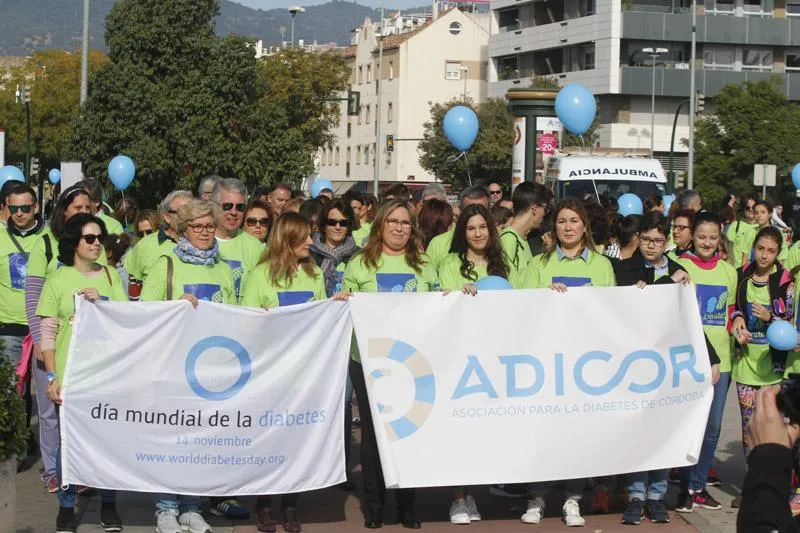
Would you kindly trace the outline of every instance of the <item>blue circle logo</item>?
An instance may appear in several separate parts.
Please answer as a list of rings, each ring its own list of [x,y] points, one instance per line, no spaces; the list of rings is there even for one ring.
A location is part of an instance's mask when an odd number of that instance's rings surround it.
[[[250,378],[252,371],[251,359],[247,350],[239,343],[231,338],[220,336],[213,336],[198,341],[189,351],[186,361],[185,370],[188,383],[195,394],[209,401],[221,401],[231,398],[240,392]],[[229,350],[235,355],[240,365],[240,375],[236,382],[227,389],[220,391],[210,391],[198,382],[196,371],[196,366],[200,356],[211,348],[221,348]]]

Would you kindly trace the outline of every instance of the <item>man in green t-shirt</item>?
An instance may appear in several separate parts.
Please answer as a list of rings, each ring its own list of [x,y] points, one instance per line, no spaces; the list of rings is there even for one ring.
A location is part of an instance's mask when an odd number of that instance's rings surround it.
[[[541,184],[530,182],[522,182],[514,191],[512,196],[513,208],[513,217],[510,223],[500,234],[500,241],[506,262],[509,268],[509,281],[515,289],[526,288],[531,288],[532,280],[533,256],[527,240],[528,234],[541,226],[550,208],[551,192]]]
[[[130,300],[138,300],[140,295],[143,283],[151,269],[161,256],[168,255],[172,252],[178,239],[177,232],[177,209],[194,198],[192,193],[184,189],[170,192],[159,205],[159,210],[163,223],[158,232],[148,235],[140,240],[128,253],[125,257],[125,266],[130,278],[128,286]]]
[[[0,344],[0,355],[16,365],[20,360],[23,339],[28,333],[24,287],[27,274],[27,260],[34,243],[44,230],[41,221],[37,216],[39,208],[35,191],[21,182],[6,190],[6,196],[1,202],[9,212],[7,227],[0,229]]]
[[[223,215],[217,226],[216,237],[219,248],[220,258],[230,266],[233,271],[235,284],[236,300],[239,301],[242,278],[250,271],[256,267],[264,250],[264,244],[254,237],[241,230],[247,199],[247,188],[240,180],[232,178],[220,180],[212,191],[211,200],[222,208]]]
[[[455,220],[453,225],[448,231],[433,238],[430,242],[426,251],[433,267],[438,272],[442,262],[450,252],[455,226]],[[479,204],[489,208],[489,195],[485,188],[480,186],[473,186],[462,191],[459,197],[459,206],[461,210],[470,205]]]

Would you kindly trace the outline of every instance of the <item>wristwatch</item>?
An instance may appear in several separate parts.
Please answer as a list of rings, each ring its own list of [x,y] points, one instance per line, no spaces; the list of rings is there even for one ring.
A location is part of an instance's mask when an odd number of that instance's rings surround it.
[[[47,378],[48,384],[53,381],[56,380],[57,376],[58,375],[53,372],[47,372],[46,376]]]

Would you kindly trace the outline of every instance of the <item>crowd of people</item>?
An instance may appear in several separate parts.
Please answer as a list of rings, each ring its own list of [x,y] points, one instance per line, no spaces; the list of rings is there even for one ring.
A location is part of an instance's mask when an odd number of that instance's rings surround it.
[[[627,501],[621,520],[627,524],[670,522],[665,498],[670,480],[681,485],[676,512],[722,508],[705,487],[719,482],[712,469],[728,388],[734,383],[741,409],[743,453],[749,454],[752,442],[746,429],[763,387],[780,383],[789,372],[800,371],[800,354],[771,349],[766,339],[766,328],[774,319],[795,322],[795,280],[800,269],[800,245],[789,246],[791,232],[770,203],[751,194],[741,196],[742,214],[738,216],[735,196],[719,214],[704,210],[698,193],[683,190],[665,216],[662,197],[647,197],[644,215],[620,216],[613,198],[566,198],[554,206],[550,190],[538,183],[522,182],[509,197],[498,183],[464,189],[453,203],[442,186],[434,183],[412,192],[402,183],[384,190],[381,198],[350,190],[339,198],[328,188],[311,200],[284,183],[250,193],[240,180],[209,176],[200,181],[197,194],[181,189],[167,194],[156,210],[140,209],[130,197],[120,201],[113,210],[103,204],[103,187],[90,178],[62,191],[46,224],[40,215],[36,192],[24,183],[7,182],[0,193],[4,229],[0,233],[0,333],[4,356],[18,364],[28,334],[34,346],[26,393],[35,397],[44,488],[58,496],[57,533],[76,532],[75,495],[93,489],[60,484],[58,413],[76,292],[88,300],[141,301],[186,300],[196,307],[201,300],[267,309],[325,299],[346,300],[352,293],[452,291],[477,294],[476,281],[488,275],[505,278],[515,289],[548,288],[562,293],[579,286],[609,287],[671,283],[694,283],[713,374],[714,394],[698,464],[678,472],[665,470],[619,474]],[[352,397],[358,402],[365,528],[382,527],[386,492],[358,346],[352,345],[343,422],[348,479],[340,488],[352,491],[350,447],[354,424]],[[207,503],[197,496],[159,494],[153,499],[158,533],[211,533],[202,513]],[[608,479],[566,479],[561,517],[567,526],[584,526],[581,498],[592,491],[594,509],[608,511]],[[274,514],[270,495],[257,498],[255,520],[259,531],[301,532],[298,493],[279,496],[280,512]],[[491,493],[527,497],[522,523],[537,524],[544,518],[545,496],[554,483],[537,483],[523,486],[497,485]],[[452,524],[468,524],[482,517],[468,487],[454,487],[449,517]],[[422,526],[415,512],[415,489],[397,489],[398,521],[411,530]],[[211,514],[246,520],[251,512],[233,495],[209,500]],[[101,522],[107,533],[123,530],[113,491],[101,490]],[[800,513],[800,492],[785,504]]]

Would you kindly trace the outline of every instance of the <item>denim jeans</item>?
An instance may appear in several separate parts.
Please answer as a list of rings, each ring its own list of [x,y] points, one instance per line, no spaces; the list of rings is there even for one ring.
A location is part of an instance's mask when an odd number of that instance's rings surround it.
[[[46,480],[56,474],[56,459],[60,441],[59,432],[59,423],[56,406],[46,395],[48,383],[47,376],[43,363],[34,358],[32,364],[33,380],[36,392],[36,398],[38,413],[39,435],[39,444],[44,470],[41,479]]]
[[[582,499],[586,484],[586,478],[578,478],[564,481],[564,490],[565,500],[572,499],[578,501]],[[540,497],[544,498],[549,489],[553,487],[556,482],[535,482],[528,485],[529,498],[533,498]]]
[[[201,496],[178,495],[165,493],[156,494],[156,514],[163,512],[170,512],[174,514],[179,514],[184,512],[193,511],[200,512],[201,506]]]
[[[686,468],[683,474],[684,484],[692,491],[699,491],[704,489],[710,467],[714,457],[720,434],[726,399],[731,380],[730,372],[720,373],[720,379],[714,387],[714,392],[704,437],[697,465]]]
[[[628,493],[629,500],[637,498],[643,501],[648,500],[662,500],[666,498],[668,487],[668,469],[662,470],[655,470],[647,472],[640,472],[628,474],[628,483],[626,488]]]

